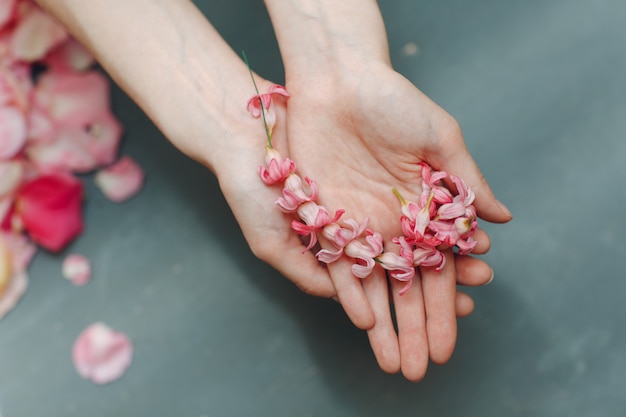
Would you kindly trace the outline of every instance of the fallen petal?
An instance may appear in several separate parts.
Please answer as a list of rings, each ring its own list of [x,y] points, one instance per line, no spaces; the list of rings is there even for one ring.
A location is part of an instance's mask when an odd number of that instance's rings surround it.
[[[48,174],[39,177],[25,184],[17,193],[16,206],[16,214],[19,218],[32,239],[48,250],[56,252],[62,249],[82,231],[82,208],[83,186],[81,181],[71,176],[62,174]]]
[[[4,160],[9,159],[16,155],[22,148],[26,141],[26,121],[24,115],[16,108],[8,106],[0,108],[0,160]]]
[[[94,180],[96,184],[107,198],[114,202],[122,202],[127,200],[134,196],[141,189],[144,179],[144,173],[140,166],[129,156],[124,156],[116,163],[107,168],[102,170],[97,173]]]
[[[94,63],[94,58],[79,42],[72,38],[70,38],[58,46],[45,58],[44,62],[51,70],[66,71],[84,71],[90,68]]]
[[[15,307],[27,289],[28,283],[28,276],[26,272],[28,266],[37,248],[32,244],[23,236],[6,233],[0,235],[0,319]]]
[[[18,188],[23,176],[23,169],[22,164],[18,161],[0,161],[0,198],[7,196]],[[0,219],[4,216],[0,215]]]
[[[132,360],[132,344],[125,334],[115,331],[103,323],[97,322],[87,327],[77,338],[72,348],[72,360],[79,375],[83,378],[88,379],[97,384],[106,384],[114,381],[121,377],[129,366]]]
[[[19,22],[14,32],[11,45],[15,56],[20,59],[31,62],[35,61],[42,58],[55,46],[67,39],[68,34],[63,27],[54,19],[38,8],[33,8],[25,14]]]
[[[70,254],[64,259],[62,266],[62,272],[65,278],[72,282],[75,285],[81,286],[87,284],[91,277],[91,265],[89,260],[81,254]]]

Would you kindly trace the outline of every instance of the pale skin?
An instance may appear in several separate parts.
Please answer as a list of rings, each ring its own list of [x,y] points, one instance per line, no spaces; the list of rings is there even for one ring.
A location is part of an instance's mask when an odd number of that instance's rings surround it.
[[[191,2],[184,0],[37,0],[91,50],[116,82],[136,101],[176,147],[213,170],[253,252],[309,294],[337,298],[355,325],[368,331],[369,339],[380,368],[389,373],[402,372],[408,380],[419,381],[425,374],[429,359],[442,364],[451,357],[456,340],[456,318],[470,314],[474,306],[470,297],[456,290],[456,285],[484,285],[494,274],[486,262],[470,256],[460,257],[449,252],[447,266],[440,273],[423,267],[407,295],[397,295],[403,283],[389,282],[383,270],[377,267],[371,277],[361,280],[352,275],[347,257],[327,267],[319,263],[312,252],[301,253],[305,246],[289,226],[292,218],[281,213],[273,204],[281,189],[263,186],[257,175],[257,166],[262,163],[266,145],[262,123],[248,114],[244,105],[254,93],[247,68]],[[407,199],[417,199],[421,174],[416,163],[422,160],[465,179],[477,196],[475,203],[480,216],[488,221],[505,222],[512,218],[507,209],[496,200],[466,148],[457,121],[391,68],[384,26],[376,2],[368,0],[280,0],[266,0],[285,65],[287,88],[292,95],[288,102],[277,101],[278,121],[272,142],[279,151],[295,160],[301,174],[314,178],[320,186],[320,202],[332,210],[343,208],[352,219],[372,218],[371,227],[382,233],[386,241],[399,234],[400,204],[391,191],[395,186]],[[474,253],[486,253],[490,244],[488,236],[479,230],[476,237],[480,241]],[[255,76],[261,92],[266,91],[271,82]],[[397,334],[391,321],[391,308],[395,308],[398,328]]]

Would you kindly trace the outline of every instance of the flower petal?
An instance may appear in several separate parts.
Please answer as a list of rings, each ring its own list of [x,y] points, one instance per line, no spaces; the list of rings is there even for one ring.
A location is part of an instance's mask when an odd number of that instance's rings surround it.
[[[35,246],[22,236],[8,233],[0,233],[0,319],[15,307],[25,292],[28,285],[28,276],[26,272],[28,266],[36,250]]]
[[[115,331],[103,323],[97,322],[86,328],[77,338],[72,348],[72,359],[77,371],[81,377],[88,379],[97,384],[106,384],[114,381],[122,376],[132,361],[132,344],[126,335]]]
[[[81,286],[87,284],[91,277],[91,266],[89,260],[81,254],[70,254],[64,259],[62,266],[62,272],[65,278],[72,282],[75,285]]]
[[[9,159],[16,155],[22,148],[26,141],[26,121],[24,116],[17,108],[8,106],[6,107],[0,107],[0,160],[4,160]]]
[[[14,56],[22,60],[32,62],[42,58],[55,46],[67,39],[68,34],[60,24],[38,7],[34,7],[26,12],[19,22],[15,29],[11,44]]]
[[[16,213],[33,240],[45,248],[55,252],[62,249],[82,231],[82,208],[83,186],[82,182],[75,178],[68,175],[58,174],[48,174],[39,177],[25,184],[18,192],[16,203]]]
[[[95,183],[107,198],[114,202],[122,202],[129,199],[139,192],[143,184],[144,178],[144,173],[140,166],[129,156],[124,156],[116,163],[98,172],[95,177]]]

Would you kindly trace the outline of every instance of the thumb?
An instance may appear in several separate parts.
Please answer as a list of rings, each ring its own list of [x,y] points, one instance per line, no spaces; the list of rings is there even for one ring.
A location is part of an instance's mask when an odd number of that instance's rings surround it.
[[[451,151],[438,167],[450,174],[456,175],[464,180],[468,186],[472,189],[476,196],[474,203],[479,217],[487,221],[497,223],[504,223],[512,220],[512,215],[508,208],[496,198],[486,180],[462,140],[453,146]]]

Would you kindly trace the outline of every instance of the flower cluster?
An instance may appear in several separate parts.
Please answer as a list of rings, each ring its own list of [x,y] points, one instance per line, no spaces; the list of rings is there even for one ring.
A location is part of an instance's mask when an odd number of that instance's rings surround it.
[[[475,196],[462,179],[453,175],[449,176],[450,181],[457,187],[455,196],[442,182],[448,175],[445,171],[433,171],[429,164],[421,162],[422,191],[417,203],[406,201],[397,190],[393,190],[402,205],[401,223],[403,234],[392,241],[400,246],[399,255],[389,252],[378,258],[382,267],[390,271],[390,276],[401,281],[406,281],[407,285],[400,291],[403,295],[410,287],[417,266],[432,267],[439,271],[444,267],[446,259],[441,251],[456,246],[460,255],[471,253],[477,242],[471,237],[477,228],[477,216],[473,203]]]
[[[346,210],[338,210],[332,215],[325,207],[318,204],[319,189],[316,182],[308,177],[302,178],[296,173],[296,164],[288,158],[283,158],[272,145],[271,139],[276,117],[272,102],[274,95],[290,97],[283,86],[273,86],[268,93],[255,95],[248,103],[248,111],[256,118],[263,116],[268,140],[264,166],[260,166],[258,172],[263,183],[269,186],[277,184],[282,185],[282,195],[275,201],[281,211],[296,214],[300,220],[292,220],[291,227],[297,233],[310,239],[305,251],[309,250],[317,244],[319,232],[333,245],[332,249],[324,248],[315,253],[319,261],[326,263],[335,262],[343,256],[355,259],[352,271],[355,276],[365,279],[372,271],[377,263],[387,270],[390,277],[406,283],[399,295],[405,294],[410,288],[418,267],[433,267],[439,271],[444,267],[446,259],[442,251],[454,247],[458,248],[458,254],[467,254],[477,245],[472,236],[477,227],[476,212],[473,204],[474,194],[459,177],[450,174],[449,179],[456,189],[455,194],[441,182],[449,175],[444,171],[433,171],[428,164],[421,162],[422,190],[418,203],[406,201],[397,190],[393,190],[402,203],[400,219],[403,235],[393,238],[392,242],[399,246],[399,254],[392,252],[383,252],[383,238],[381,234],[367,228],[369,217],[362,222],[351,219],[341,219]]]
[[[319,260],[326,263],[334,262],[344,254],[357,260],[351,269],[356,276],[363,278],[369,275],[375,266],[375,259],[383,250],[381,234],[367,229],[368,220],[360,223],[352,219],[345,219],[339,222],[346,210],[337,210],[332,215],[328,209],[318,203],[319,190],[316,182],[308,177],[302,178],[296,172],[296,164],[288,158],[283,158],[279,152],[272,146],[271,139],[276,120],[275,111],[273,107],[273,96],[277,95],[288,98],[289,94],[283,86],[273,85],[268,93],[256,95],[249,100],[247,108],[254,118],[264,118],[268,140],[265,157],[265,165],[259,166],[258,173],[263,183],[269,186],[282,185],[282,194],[275,202],[282,212],[296,214],[300,220],[292,220],[291,227],[296,233],[309,239],[305,251],[309,250],[317,244],[319,232],[334,246],[334,250],[322,249],[315,254]]]
[[[0,319],[16,303],[26,287],[26,269],[37,244],[52,252],[60,252],[83,230],[82,209],[84,194],[83,182],[76,175],[98,170],[96,185],[113,201],[122,201],[137,192],[142,185],[143,173],[128,157],[116,162],[123,129],[111,110],[109,80],[94,68],[94,59],[64,28],[31,0],[8,0],[0,2]]]

